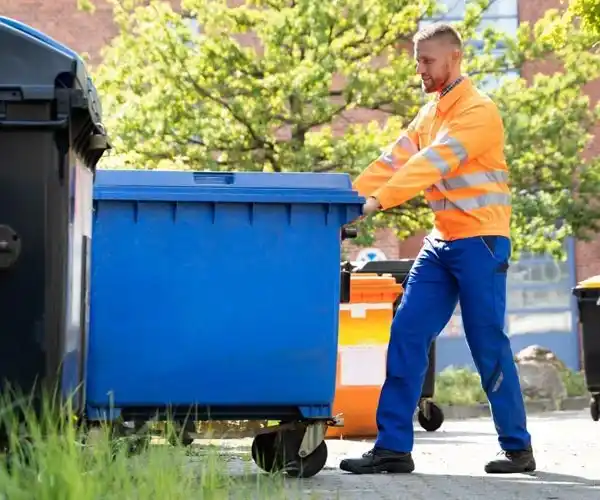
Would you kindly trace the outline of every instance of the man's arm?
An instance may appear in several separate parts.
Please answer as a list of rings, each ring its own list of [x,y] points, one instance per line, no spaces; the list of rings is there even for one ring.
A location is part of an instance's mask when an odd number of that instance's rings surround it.
[[[400,135],[398,139],[378,158],[369,165],[353,182],[353,188],[362,196],[367,197],[371,196],[374,191],[380,188],[391,179],[397,169],[406,163],[410,157],[418,152],[418,136],[415,130],[416,117],[408,127],[406,131]]]
[[[430,145],[411,157],[404,165],[402,169],[397,170],[385,184],[369,194],[378,200],[381,209],[385,210],[399,205],[413,198],[467,161],[474,159],[502,141],[504,131],[501,118],[498,112],[482,102],[467,109],[448,124],[447,132],[439,137]]]

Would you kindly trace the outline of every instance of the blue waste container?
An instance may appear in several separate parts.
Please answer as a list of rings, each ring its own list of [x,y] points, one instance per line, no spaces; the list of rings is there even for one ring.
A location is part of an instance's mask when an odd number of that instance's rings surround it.
[[[87,401],[89,412],[119,413],[125,419],[142,419],[154,416],[157,410],[180,416],[192,413],[196,419],[259,419],[316,423],[331,420],[336,376],[342,226],[358,217],[364,200],[352,190],[350,178],[344,174],[135,171],[98,171],[95,187],[92,260],[91,319],[87,373]],[[306,476],[317,466],[300,459],[301,475]],[[293,441],[304,435],[284,427]],[[319,433],[322,425],[308,426]]]

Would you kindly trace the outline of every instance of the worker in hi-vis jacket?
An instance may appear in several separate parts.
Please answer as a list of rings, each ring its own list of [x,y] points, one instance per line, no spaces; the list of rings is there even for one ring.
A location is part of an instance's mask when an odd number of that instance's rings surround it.
[[[511,206],[507,166],[504,155],[504,131],[501,116],[493,101],[474,87],[469,78],[461,74],[462,38],[450,24],[438,23],[424,28],[413,37],[416,65],[425,93],[437,93],[436,98],[424,106],[398,139],[355,180],[354,187],[366,200],[362,213],[368,215],[400,205],[423,192],[435,216],[434,230],[426,238],[405,283],[405,290],[392,324],[387,356],[386,380],[382,388],[377,411],[378,436],[374,448],[359,458],[342,460],[341,470],[359,474],[387,472],[408,473],[413,471],[413,417],[418,404],[428,364],[428,351],[432,342],[448,322],[459,300],[466,339],[490,404],[503,455],[485,466],[487,473],[522,473],[536,469],[518,375],[509,339],[505,333],[506,282],[511,252],[510,228]]]

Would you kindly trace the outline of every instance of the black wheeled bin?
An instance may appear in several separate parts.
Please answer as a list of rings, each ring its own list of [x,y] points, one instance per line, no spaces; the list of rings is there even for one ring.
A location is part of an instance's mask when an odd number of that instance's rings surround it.
[[[431,431],[437,430],[442,424],[444,419],[442,410],[430,400],[434,396],[435,388],[435,350],[436,346],[434,341],[430,347],[429,356],[429,364],[422,390],[418,417],[420,425],[426,430]],[[363,273],[388,274],[393,276],[397,283],[404,285],[407,277],[414,263],[414,259],[402,259],[398,260],[374,261],[368,262],[355,272]],[[402,297],[400,295],[394,304],[394,313],[399,305]]]
[[[24,24],[0,16],[0,158],[0,323],[3,335],[0,350],[0,390],[31,396],[38,405],[43,388],[64,400],[71,395],[75,411],[81,410],[84,394],[80,389],[83,380],[88,320],[89,259],[92,217],[93,181],[96,164],[109,146],[101,120],[101,110],[96,91],[81,60],[74,52]]]
[[[573,292],[578,301],[579,318],[582,328],[581,340],[583,359],[583,365],[587,388],[591,394],[590,409],[592,419],[597,422],[600,418],[600,274],[581,282],[574,288]]]

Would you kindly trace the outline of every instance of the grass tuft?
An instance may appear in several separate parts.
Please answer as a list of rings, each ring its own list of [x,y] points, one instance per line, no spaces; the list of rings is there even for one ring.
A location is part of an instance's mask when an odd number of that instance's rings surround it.
[[[300,484],[297,480],[287,479],[280,475],[267,475],[258,471],[251,462],[239,457],[248,454],[248,450],[233,449],[217,446],[192,447],[172,446],[154,438],[154,444],[140,448],[139,453],[131,454],[132,437],[117,437],[108,425],[90,428],[80,425],[67,406],[60,408],[46,402],[42,404],[42,411],[35,412],[30,404],[22,399],[18,404],[4,399],[0,405],[0,422],[6,431],[0,463],[0,499],[21,500],[141,500],[165,498],[171,500],[205,499],[210,500],[240,499],[247,500],[255,498],[262,500],[294,498]]]

